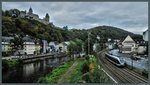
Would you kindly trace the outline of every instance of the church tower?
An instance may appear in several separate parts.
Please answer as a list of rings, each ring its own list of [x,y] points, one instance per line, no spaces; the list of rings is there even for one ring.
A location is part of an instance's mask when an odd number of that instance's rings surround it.
[[[50,14],[46,13],[45,20],[47,22],[49,22],[49,15]]]
[[[28,14],[33,14],[33,11],[31,7],[30,8]]]

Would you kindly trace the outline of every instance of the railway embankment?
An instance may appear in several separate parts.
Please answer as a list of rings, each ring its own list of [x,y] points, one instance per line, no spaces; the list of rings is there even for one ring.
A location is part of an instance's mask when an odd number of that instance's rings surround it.
[[[131,69],[126,66],[124,68],[120,68],[116,66],[112,63],[107,60],[105,54],[106,50],[105,50],[103,51],[102,51],[97,54],[99,59],[99,63],[101,64],[103,69],[118,83],[148,83],[148,78],[145,77],[147,76],[144,76],[135,71]]]
[[[139,56],[139,58],[132,58],[132,56],[128,54],[119,53],[119,50],[117,49],[112,50],[107,52],[114,56],[121,58],[125,61],[126,65],[126,67],[132,70],[137,72],[138,73],[142,74],[142,75],[147,77],[148,79],[148,58],[146,57],[141,56],[143,55]]]

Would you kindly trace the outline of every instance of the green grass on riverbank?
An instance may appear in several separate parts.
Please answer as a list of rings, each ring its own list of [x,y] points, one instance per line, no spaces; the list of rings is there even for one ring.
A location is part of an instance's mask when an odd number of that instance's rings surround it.
[[[2,66],[3,70],[11,70],[16,68],[17,67],[22,65],[21,61],[17,60],[2,60]]]
[[[61,75],[65,73],[68,69],[74,62],[75,61],[69,61],[65,63],[63,64],[65,65],[62,65],[53,70],[52,72],[48,74],[44,77],[41,77],[38,82],[41,83],[57,83],[57,81],[61,76]]]
[[[99,65],[96,57],[92,55],[89,55],[89,58],[88,56],[82,59],[78,59],[73,61],[66,62],[65,64],[58,67],[44,77],[40,78],[38,82],[43,83],[58,83],[57,81],[61,78],[64,73],[68,70],[70,66],[72,66],[74,62],[77,62],[77,66],[76,64],[75,67],[71,70],[70,74],[66,75],[68,76],[67,80],[68,79],[66,83],[113,83],[113,82],[102,69],[100,65]],[[63,80],[62,82],[64,82]]]

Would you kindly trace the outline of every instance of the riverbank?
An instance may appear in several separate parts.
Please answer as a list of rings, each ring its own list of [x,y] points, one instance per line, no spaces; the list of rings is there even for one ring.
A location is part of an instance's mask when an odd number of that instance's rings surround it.
[[[2,70],[6,71],[7,70],[12,70],[22,65],[22,62],[18,60],[14,60],[11,59],[7,60],[2,60]]]
[[[99,65],[95,56],[91,55],[89,56],[84,57],[86,58],[80,58],[73,61],[66,62],[65,64],[60,66],[55,69],[49,74],[48,74],[45,76],[41,78],[40,78],[38,82],[43,83],[113,83],[113,82],[102,69],[100,65]]]
[[[75,62],[71,65],[73,66],[70,66],[66,72],[58,79],[57,83],[69,83],[70,80],[68,79],[72,76],[70,75],[74,73],[74,71],[79,63],[80,59],[77,60],[75,60]]]
[[[47,74],[46,76],[42,77],[38,80],[38,83],[57,83],[57,81],[60,77],[61,75],[65,73],[70,66],[75,62],[71,60],[67,62],[66,62],[62,65],[61,65],[53,70],[52,72]]]

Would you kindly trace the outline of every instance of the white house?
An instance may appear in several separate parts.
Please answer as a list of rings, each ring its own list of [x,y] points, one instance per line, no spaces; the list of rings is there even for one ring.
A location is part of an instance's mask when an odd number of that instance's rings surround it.
[[[57,42],[55,41],[51,41],[49,44],[49,48],[50,52],[55,52],[57,49],[56,44],[57,46]]]
[[[143,33],[143,39],[146,41],[148,41],[148,29],[144,32]]]
[[[62,52],[67,52],[67,47],[69,44],[69,42],[68,41],[60,43],[57,45],[56,46],[57,51]]]
[[[96,48],[97,44],[96,42],[93,46],[93,51],[96,51]]]
[[[146,42],[143,40],[138,40],[137,42],[136,40],[137,47],[138,45],[137,52],[139,54],[144,54],[146,51],[147,47],[146,46]]]
[[[125,53],[129,53],[133,52],[136,48],[136,44],[134,40],[128,35],[125,39],[121,44],[120,48],[120,52]]]
[[[2,46],[2,52],[6,52],[10,51],[11,47],[10,46],[10,42],[9,44],[10,40],[15,39],[12,37],[6,37],[2,36],[2,44],[1,42]]]
[[[30,55],[31,54],[35,54],[35,50],[36,52],[35,47],[35,43],[33,42],[28,42],[30,41],[22,43],[25,44],[23,46],[24,50],[23,48],[24,54]]]
[[[121,44],[120,46],[119,44],[119,51],[123,53],[132,53],[133,52],[139,54],[144,54],[145,53],[147,48],[146,47],[146,42],[143,40],[134,40],[128,35],[125,39]]]
[[[23,50],[24,54],[28,55],[33,54],[35,54],[36,48],[35,50],[36,46],[34,40],[32,39],[27,35],[24,37],[23,38],[24,41],[23,46]]]
[[[108,39],[106,44],[105,42],[106,47],[110,50],[115,48],[115,45],[117,45],[119,41],[120,40],[113,40],[109,38]]]
[[[112,42],[107,42],[106,45],[106,47],[110,50],[114,48],[114,43]]]
[[[138,54],[144,54],[144,53],[146,50],[147,49],[145,45],[142,45],[138,46]]]

